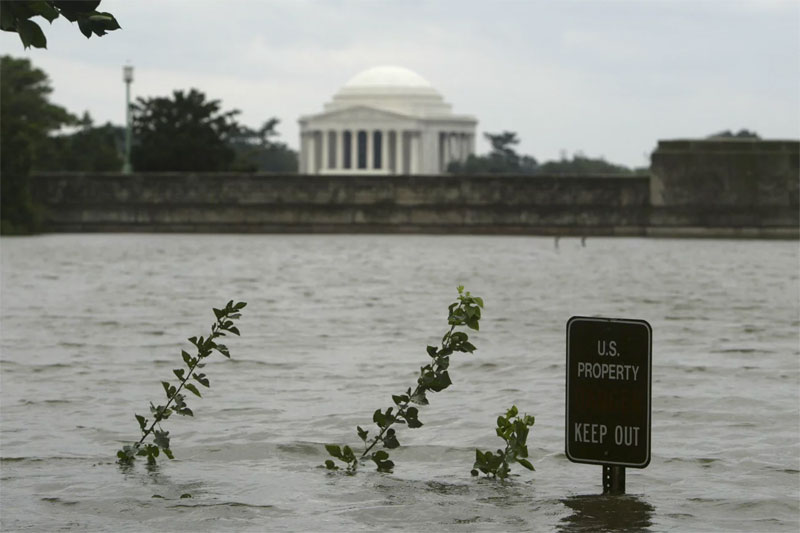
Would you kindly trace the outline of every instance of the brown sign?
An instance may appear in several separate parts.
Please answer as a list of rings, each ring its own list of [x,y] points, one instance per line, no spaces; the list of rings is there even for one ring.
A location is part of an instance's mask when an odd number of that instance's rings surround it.
[[[566,457],[573,462],[644,468],[650,461],[651,407],[651,361],[652,331],[650,325],[644,320],[572,317],[566,325],[567,364],[566,387]]]

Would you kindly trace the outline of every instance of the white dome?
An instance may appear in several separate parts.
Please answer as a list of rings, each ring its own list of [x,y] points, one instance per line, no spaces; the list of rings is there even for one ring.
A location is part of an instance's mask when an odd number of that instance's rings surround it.
[[[379,87],[412,88],[416,87],[427,88],[432,88],[431,84],[421,76],[412,70],[398,66],[378,66],[362,71],[350,79],[344,86],[349,88],[364,87]]]
[[[441,94],[424,78],[410,69],[397,66],[378,66],[363,71],[352,77],[333,97],[332,101],[325,105],[325,111],[333,111],[352,107],[363,106],[418,117],[443,116],[451,114],[450,105],[445,102]]]

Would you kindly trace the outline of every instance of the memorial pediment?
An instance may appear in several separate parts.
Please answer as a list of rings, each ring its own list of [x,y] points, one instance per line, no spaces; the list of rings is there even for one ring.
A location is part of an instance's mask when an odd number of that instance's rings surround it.
[[[375,108],[364,105],[356,106],[322,113],[308,117],[308,121],[315,123],[340,122],[345,121],[349,123],[354,122],[373,122],[377,123],[414,120],[416,117]]]

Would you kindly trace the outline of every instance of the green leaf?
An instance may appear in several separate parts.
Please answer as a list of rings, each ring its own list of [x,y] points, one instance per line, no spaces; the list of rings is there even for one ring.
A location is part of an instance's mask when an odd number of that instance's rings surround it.
[[[357,426],[357,430],[359,438],[363,441],[366,442],[367,437],[369,432],[365,430],[359,426]]]
[[[405,417],[408,427],[412,429],[421,427],[424,425],[417,419],[418,413],[417,408],[413,407],[409,407],[405,413]]]
[[[331,460],[329,459],[325,461],[325,467],[329,470],[339,470],[339,467],[335,465],[335,463]]]
[[[184,378],[184,369],[173,369],[173,373],[175,374],[178,379],[182,381]]]
[[[16,17],[12,10],[13,9],[4,9],[0,8],[0,30],[13,32],[17,31],[16,21]]]
[[[234,309],[239,310],[243,309],[248,304],[245,302],[238,302],[234,307]]]
[[[434,357],[437,355],[437,348],[434,346],[429,346],[431,345],[427,346],[426,350],[429,356]]]
[[[468,340],[468,336],[466,333],[462,332],[458,331],[460,332],[456,332],[452,333],[451,337],[452,341],[459,344],[464,342]]]
[[[532,471],[536,470],[535,469],[531,463],[526,459],[517,459],[517,462],[523,466],[524,467]]]
[[[396,430],[389,428],[383,438],[384,447],[390,449],[394,449],[400,446],[400,444],[396,436]]]
[[[391,473],[394,466],[394,462],[390,460],[381,461],[380,462],[376,461],[378,472]]]
[[[194,497],[189,493],[183,493],[185,494],[181,494],[180,499],[186,499]]]
[[[217,344],[215,347],[217,351],[228,358],[230,358],[230,354],[227,347],[226,346],[221,344]]]
[[[196,387],[196,386],[190,383],[186,383],[184,386],[187,390],[191,391],[194,394],[199,397],[201,397],[201,395],[199,391]]]
[[[174,456],[172,452],[169,448],[165,448],[167,449],[163,449],[163,453],[171,460],[175,459],[174,458]]]
[[[193,378],[199,382],[202,385],[206,387],[210,387],[210,384],[208,379],[204,373],[199,374],[195,373],[194,375],[193,373]]]
[[[327,444],[326,443],[325,448],[331,456],[332,456],[336,458],[343,459],[341,450],[340,446],[336,445]]]
[[[430,385],[430,389],[436,392],[443,390],[450,386],[452,383],[449,376],[449,373],[445,371],[440,374],[434,378]]]
[[[187,366],[191,367],[194,361],[193,362],[193,357],[187,352],[183,350],[182,349],[181,354],[183,359]]]
[[[383,461],[387,459],[388,459],[389,455],[388,453],[382,450],[380,450],[373,453],[373,459],[377,461]]]
[[[468,327],[474,330],[479,330],[479,325],[478,318],[474,317],[469,319],[466,322],[467,327]]]
[[[37,1],[31,1],[27,2],[27,7],[37,15],[44,17],[48,22],[52,23],[55,19],[59,17],[59,13],[51,3],[43,0],[39,0]]]
[[[345,461],[349,462],[355,460],[355,456],[352,450],[349,446],[345,445],[342,449],[342,457]]]
[[[424,388],[418,392],[410,397],[410,402],[420,405],[428,405],[429,403],[426,396]]]
[[[32,46],[36,48],[46,48],[46,39],[39,25],[30,20],[22,19],[17,21],[17,28],[19,36],[23,44],[26,49]]]
[[[214,314],[217,319],[218,320],[226,314],[225,311],[216,308],[212,308]]]
[[[79,30],[88,38],[90,38],[92,34],[92,25],[88,17],[79,16],[77,22],[78,22]]]
[[[142,431],[144,431],[146,427],[146,421],[145,417],[137,414],[135,414],[135,418],[136,418],[139,424]]]
[[[469,353],[473,353],[476,349],[476,347],[472,344],[468,342],[465,342],[461,345],[462,351]]]
[[[240,335],[239,329],[235,327],[231,327],[227,330],[234,334],[238,336]]]
[[[399,406],[400,405],[409,401],[409,397],[405,395],[392,395],[392,398],[395,404]]]
[[[169,449],[170,440],[168,434],[169,436],[169,431],[154,430],[154,442],[159,448],[164,449]]]

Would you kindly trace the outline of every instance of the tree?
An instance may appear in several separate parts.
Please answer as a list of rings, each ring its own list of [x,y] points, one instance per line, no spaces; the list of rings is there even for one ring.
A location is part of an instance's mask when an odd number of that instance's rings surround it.
[[[586,156],[581,152],[576,152],[570,160],[564,157],[559,161],[547,161],[539,167],[540,174],[555,175],[579,175],[602,174],[630,174],[634,172],[631,169],[625,166],[608,162],[603,158],[591,158]]]
[[[87,111],[79,122],[77,130],[71,133],[56,135],[49,138],[39,156],[33,163],[33,170],[38,171],[116,172],[121,169],[123,162],[122,155],[125,137],[125,128],[110,123],[100,126],[94,126],[91,118]]]
[[[283,143],[272,139],[278,135],[276,127],[280,121],[276,118],[270,118],[257,131],[243,126],[230,144],[236,152],[235,170],[247,171],[296,172],[298,168],[298,157],[296,152]]]
[[[47,48],[46,38],[41,28],[32,18],[41,17],[51,23],[61,15],[71,22],[77,22],[81,32],[88,38],[93,34],[101,36],[107,32],[121,28],[112,13],[97,11],[101,0],[0,0],[0,30],[18,33],[24,47]]]
[[[3,233],[33,231],[36,223],[36,213],[30,195],[28,175],[34,163],[47,148],[48,135],[64,126],[75,123],[75,118],[63,108],[49,102],[49,96],[52,91],[48,77],[42,70],[33,67],[29,60],[2,56],[0,60],[0,178],[0,211]]]
[[[721,131],[721,132],[714,134],[708,136],[709,139],[732,139],[736,138],[743,139],[750,139],[757,140],[761,137],[755,132],[750,131],[746,129],[742,129],[738,132],[734,133],[730,130]]]
[[[235,153],[229,142],[239,134],[240,128],[234,118],[240,111],[220,111],[220,100],[206,100],[206,95],[194,88],[187,93],[176,89],[172,97],[138,98],[136,103],[132,104],[134,144],[132,148],[132,166],[139,171],[217,171],[230,169],[235,158]]]
[[[485,133],[484,135],[492,147],[492,151],[486,156],[469,155],[465,163],[455,162],[448,165],[448,172],[459,174],[523,174],[527,175],[534,174],[537,168],[537,161],[532,156],[519,156],[513,147],[520,142],[515,132],[504,131],[498,134]]]

